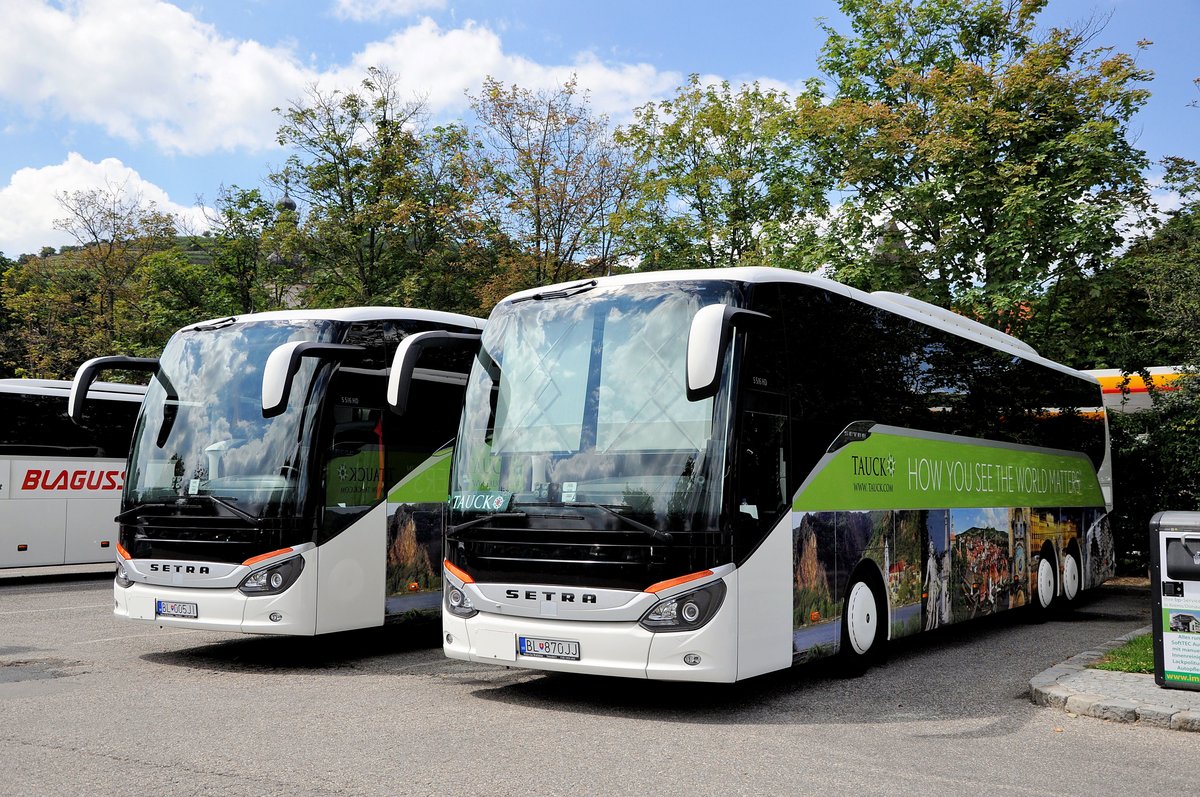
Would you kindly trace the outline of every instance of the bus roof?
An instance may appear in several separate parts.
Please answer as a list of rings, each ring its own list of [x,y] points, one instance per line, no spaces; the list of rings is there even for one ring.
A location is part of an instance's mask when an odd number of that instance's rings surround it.
[[[49,396],[68,398],[72,382],[68,380],[24,379],[0,379],[0,393]],[[96,382],[91,385],[88,394],[90,398],[102,398],[140,401],[146,392],[146,387],[142,385],[105,382]]]
[[[461,314],[413,308],[375,307],[351,307],[327,309],[274,311],[258,313],[242,314],[206,320],[185,326],[181,331],[185,331],[227,320],[232,317],[236,322],[326,320],[352,322],[382,320],[417,320],[482,329],[485,320]]]
[[[619,286],[659,282],[712,281],[755,283],[792,282],[839,294],[851,299],[991,347],[1089,381],[1096,380],[1090,375],[1040,356],[1034,348],[1014,337],[946,309],[900,294],[882,291],[869,293],[814,274],[773,267],[729,267],[724,268],[639,272],[615,276],[593,278],[598,286]],[[589,280],[574,281],[525,290],[506,297],[501,303],[580,285]]]

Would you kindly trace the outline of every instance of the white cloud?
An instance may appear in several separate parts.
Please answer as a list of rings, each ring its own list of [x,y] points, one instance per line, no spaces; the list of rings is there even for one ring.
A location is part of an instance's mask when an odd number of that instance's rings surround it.
[[[206,227],[203,212],[198,207],[185,207],[172,201],[163,189],[145,180],[134,170],[115,158],[108,158],[97,163],[89,161],[76,153],[70,153],[63,163],[39,168],[23,168],[13,174],[8,184],[0,189],[0,252],[11,258],[27,253],[36,253],[44,246],[59,246],[76,243],[70,235],[54,228],[54,222],[66,215],[57,198],[60,194],[110,185],[120,187],[131,195],[139,195],[145,202],[153,202],[160,209],[180,216],[191,229],[198,231]]]
[[[535,90],[558,85],[577,74],[580,88],[589,90],[595,110],[615,116],[624,116],[637,106],[667,93],[684,80],[679,72],[660,71],[651,64],[605,63],[589,52],[580,53],[570,63],[547,65],[505,51],[500,35],[487,27],[469,21],[460,27],[445,29],[428,17],[382,40],[366,44],[353,58],[350,64],[330,74],[341,86],[370,66],[383,66],[398,76],[412,92],[426,98],[431,111],[443,114],[460,112],[466,104],[465,92],[477,90],[487,76]]]
[[[500,33],[473,22],[445,29],[427,17],[376,41],[366,43],[348,61],[321,71],[305,65],[291,48],[229,38],[181,8],[159,0],[78,0],[61,5],[17,0],[0,0],[0,17],[5,19],[5,48],[0,54],[0,100],[25,111],[28,120],[47,116],[98,126],[110,135],[132,143],[149,142],[162,152],[187,156],[222,151],[258,151],[273,147],[279,119],[271,110],[301,96],[315,82],[325,90],[358,85],[369,66],[385,66],[394,72],[411,95],[425,97],[435,117],[459,114],[466,104],[464,92],[478,89],[485,75],[533,89],[549,87],[577,73],[581,87],[590,91],[596,109],[622,118],[634,107],[669,92],[684,79],[680,73],[661,71],[649,63],[612,63],[585,51],[563,64],[543,64],[505,50]],[[362,1],[345,7],[416,6],[426,0]]]
[[[35,115],[46,113],[100,126],[111,135],[135,143],[149,138],[161,151],[188,155],[224,150],[262,148],[272,143],[277,122],[270,110],[299,92],[315,75],[301,66],[290,50],[222,37],[216,29],[175,6],[156,0],[81,0],[58,7],[21,0],[0,0],[0,14],[5,20],[5,46],[0,58],[0,97]]]
[[[446,0],[335,0],[334,13],[337,18],[359,21],[379,20],[388,17],[410,16],[420,11],[445,8]]]

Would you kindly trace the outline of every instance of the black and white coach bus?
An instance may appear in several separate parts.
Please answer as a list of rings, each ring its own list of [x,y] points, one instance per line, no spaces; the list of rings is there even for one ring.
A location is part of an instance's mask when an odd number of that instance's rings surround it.
[[[1097,381],[1042,357],[1020,341],[944,310],[894,294],[869,294],[805,274],[764,267],[636,274],[530,290],[504,299],[490,315],[469,383],[453,461],[445,559],[444,650],[451,658],[549,670],[669,679],[734,681],[842,650],[856,665],[870,659],[890,639],[1016,607],[1068,603],[1112,573],[1113,545],[1106,519],[1111,497],[1106,419]]]
[[[388,365],[398,344],[413,333],[433,331],[477,343],[482,320],[454,314],[410,309],[352,308],[335,310],[269,312],[212,320],[182,328],[169,340],[160,359],[101,358],[82,365],[75,380],[78,393],[104,368],[142,368],[153,373],[134,435],[119,516],[118,568],[114,587],[115,615],[168,626],[260,633],[310,635],[383,624],[386,616],[439,605],[441,590],[441,545],[451,441],[458,423],[470,354],[431,347],[416,363],[405,415],[387,412]]]
[[[117,514],[133,426],[145,390],[144,386],[97,382],[91,386],[87,409],[77,426],[66,415],[71,382],[33,379],[0,379],[0,568],[112,562],[118,532],[113,517]]]

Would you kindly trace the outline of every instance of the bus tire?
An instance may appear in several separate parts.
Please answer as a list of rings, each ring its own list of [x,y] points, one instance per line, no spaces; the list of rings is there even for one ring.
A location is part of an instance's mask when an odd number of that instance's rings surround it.
[[[859,571],[851,581],[844,600],[841,642],[841,651],[846,674],[851,677],[862,675],[870,666],[881,659],[887,636],[887,606],[878,577],[873,579],[868,571]]]
[[[1082,586],[1082,570],[1077,546],[1073,542],[1068,548],[1064,557],[1062,575],[1062,593],[1058,600],[1059,607],[1064,610],[1072,608],[1077,602]]]
[[[1047,543],[1040,552],[1036,576],[1036,580],[1033,598],[1030,604],[1032,608],[1032,616],[1035,622],[1041,622],[1047,619],[1050,610],[1055,601],[1058,584],[1058,575],[1055,556],[1052,547]]]

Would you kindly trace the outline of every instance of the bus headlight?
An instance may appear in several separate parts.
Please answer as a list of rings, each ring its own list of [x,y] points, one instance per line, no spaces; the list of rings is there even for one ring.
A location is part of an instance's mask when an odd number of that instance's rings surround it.
[[[453,585],[448,585],[445,595],[445,604],[447,609],[452,615],[462,618],[469,618],[475,616],[478,612],[470,598],[463,590]]]
[[[252,572],[242,581],[238,588],[245,595],[272,595],[281,593],[289,588],[298,578],[304,568],[304,559],[300,556],[294,556],[276,564]]]
[[[122,563],[117,561],[114,580],[117,586],[124,588],[132,586],[134,582],[128,578],[128,575]]]
[[[657,632],[687,631],[702,627],[712,618],[720,607],[726,594],[726,586],[723,580],[717,580],[700,588],[659,601],[640,619],[640,625],[650,631]]]

